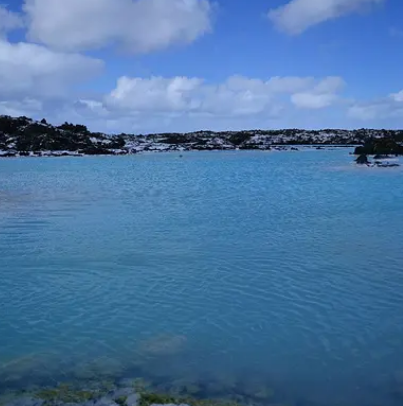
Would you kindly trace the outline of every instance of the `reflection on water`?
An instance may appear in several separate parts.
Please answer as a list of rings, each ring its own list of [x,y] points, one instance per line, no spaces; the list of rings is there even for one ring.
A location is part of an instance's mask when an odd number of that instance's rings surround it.
[[[403,211],[400,203],[403,187],[399,170],[336,170],[350,165],[351,158],[345,150],[271,154],[254,152],[188,153],[180,160],[173,154],[84,159],[0,161],[0,392],[68,382],[81,387],[114,384],[138,378],[156,390],[205,398],[226,398],[243,403],[297,405],[400,405],[403,400],[403,282],[402,265]]]

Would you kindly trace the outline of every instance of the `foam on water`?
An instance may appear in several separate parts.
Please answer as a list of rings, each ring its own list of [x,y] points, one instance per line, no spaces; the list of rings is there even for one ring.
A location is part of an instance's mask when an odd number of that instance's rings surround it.
[[[398,373],[403,370],[403,220],[401,172],[393,169],[349,170],[352,157],[344,150],[270,153],[251,152],[187,153],[180,160],[176,154],[151,154],[139,156],[68,159],[21,159],[0,161],[0,380],[2,389],[30,383],[38,375],[40,382],[80,373],[90,364],[101,374],[102,370],[118,376],[137,369],[152,376],[179,378],[190,375],[201,381],[225,378],[230,381],[268,383],[290,404],[395,405],[403,400],[395,395],[403,386]]]

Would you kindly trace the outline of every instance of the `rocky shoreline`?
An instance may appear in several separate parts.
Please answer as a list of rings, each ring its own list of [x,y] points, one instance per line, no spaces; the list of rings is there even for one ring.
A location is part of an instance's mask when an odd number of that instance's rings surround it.
[[[326,150],[340,148],[351,148],[354,146],[348,145],[323,145],[319,146],[313,145],[300,145],[296,146],[292,145],[286,146],[263,146],[259,148],[242,148],[242,149],[233,147],[219,148],[215,147],[195,148],[184,146],[166,146],[156,144],[158,145],[152,145],[132,147],[127,149],[111,150],[100,152],[96,154],[89,154],[85,152],[77,151],[60,151],[56,150],[50,151],[25,151],[7,150],[9,151],[0,150],[0,158],[15,158],[24,157],[33,158],[56,157],[75,157],[98,156],[120,156],[133,155],[141,153],[160,153],[177,152],[182,153],[186,152],[207,151],[296,151],[309,149],[320,150]]]
[[[35,387],[28,390],[14,391],[0,397],[0,405],[5,406],[154,406],[158,405],[209,406],[235,406],[244,404],[260,406],[281,406],[279,402],[274,399],[274,393],[271,388],[254,386],[240,390],[238,394],[230,393],[223,395],[207,397],[203,387],[193,382],[185,380],[165,385],[156,385],[144,378],[124,378],[116,380],[104,381],[106,380],[69,383],[59,383],[54,386]],[[221,387],[217,381],[216,388]]]
[[[231,406],[229,402],[222,402],[197,400],[192,398],[177,397],[167,394],[159,394],[151,392],[141,387],[141,382],[134,380],[125,380],[120,387],[112,384],[108,385],[101,385],[97,388],[86,387],[82,388],[67,384],[60,384],[55,387],[46,387],[34,392],[14,396],[3,404],[6,406],[136,406],[169,405],[203,406],[226,405]]]
[[[163,406],[250,406],[324,406],[328,404],[300,397],[291,400],[289,395],[279,394],[270,388],[247,384],[249,378],[245,378],[245,382],[240,384],[240,388],[226,388],[227,392],[225,395],[207,397],[202,392],[203,388],[195,383],[183,382],[171,387],[162,385],[159,390],[148,381],[141,378],[126,378],[115,381],[89,381],[85,383],[59,383],[54,386],[47,386],[12,392],[0,396],[0,405],[5,406]],[[403,389],[401,373],[397,372],[390,380],[388,393],[384,393],[389,405],[391,401],[400,403],[403,399]],[[219,381],[215,384],[219,387]]]
[[[330,147],[353,147],[359,145],[366,145],[368,140],[391,139],[395,142],[403,142],[403,130],[378,130],[368,129],[350,130],[334,129],[312,130],[297,129],[224,131],[217,132],[211,131],[199,131],[183,133],[130,134],[124,133],[111,135],[103,133],[90,131],[85,125],[78,125],[66,123],[56,126],[50,124],[44,119],[37,121],[24,116],[20,117],[0,116],[0,157],[51,157],[101,155],[125,155],[143,152],[165,152],[247,150],[296,150],[300,148],[309,147],[319,149]]]

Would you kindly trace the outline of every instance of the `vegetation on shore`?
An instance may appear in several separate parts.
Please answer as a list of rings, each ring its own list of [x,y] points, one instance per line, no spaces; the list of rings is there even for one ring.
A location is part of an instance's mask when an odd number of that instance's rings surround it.
[[[61,152],[53,155],[60,156],[74,154],[92,155],[109,154],[124,154],[145,151],[196,150],[253,149],[270,149],[274,146],[301,145],[364,145],[356,149],[356,154],[379,154],[390,153],[403,154],[403,148],[399,143],[403,142],[403,130],[373,130],[369,129],[349,130],[332,129],[316,130],[289,129],[275,130],[221,131],[222,132],[202,131],[187,133],[132,134],[125,133],[110,135],[98,132],[92,132],[84,125],[65,123],[58,126],[51,125],[44,119],[36,121],[24,116],[15,118],[8,116],[0,116],[0,156],[39,156],[44,155],[48,152]]]
[[[109,137],[100,133],[92,133],[83,125],[76,125],[65,123],[59,126],[53,126],[48,124],[45,119],[39,122],[33,120],[26,117],[13,118],[8,116],[0,116],[0,150],[7,151],[13,150],[23,153],[42,151],[77,151],[88,155],[95,154],[108,154],[113,149],[117,149],[122,148],[125,144],[124,139],[120,136]]]
[[[396,156],[403,155],[403,145],[396,140],[392,138],[388,137],[389,138],[374,139],[370,139],[365,142],[364,145],[355,148],[354,154],[362,156],[363,155],[375,155],[374,159],[379,159],[386,158],[390,155],[394,155]]]
[[[399,163],[394,162],[390,163],[389,160],[393,157],[397,157],[403,154],[403,145],[392,138],[388,137],[389,138],[373,139],[367,140],[363,145],[355,148],[354,153],[357,157],[354,161],[359,165],[364,165],[372,167],[395,167],[400,166]],[[368,156],[373,156],[374,162],[369,161]]]

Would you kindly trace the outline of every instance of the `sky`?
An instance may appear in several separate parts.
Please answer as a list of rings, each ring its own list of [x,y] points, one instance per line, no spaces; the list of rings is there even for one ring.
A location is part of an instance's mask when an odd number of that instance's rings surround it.
[[[403,0],[0,0],[0,114],[15,116],[24,115],[57,124],[67,121],[87,125],[91,130],[112,133],[184,132],[198,130],[221,130],[303,128],[309,129],[332,128],[403,128]]]

